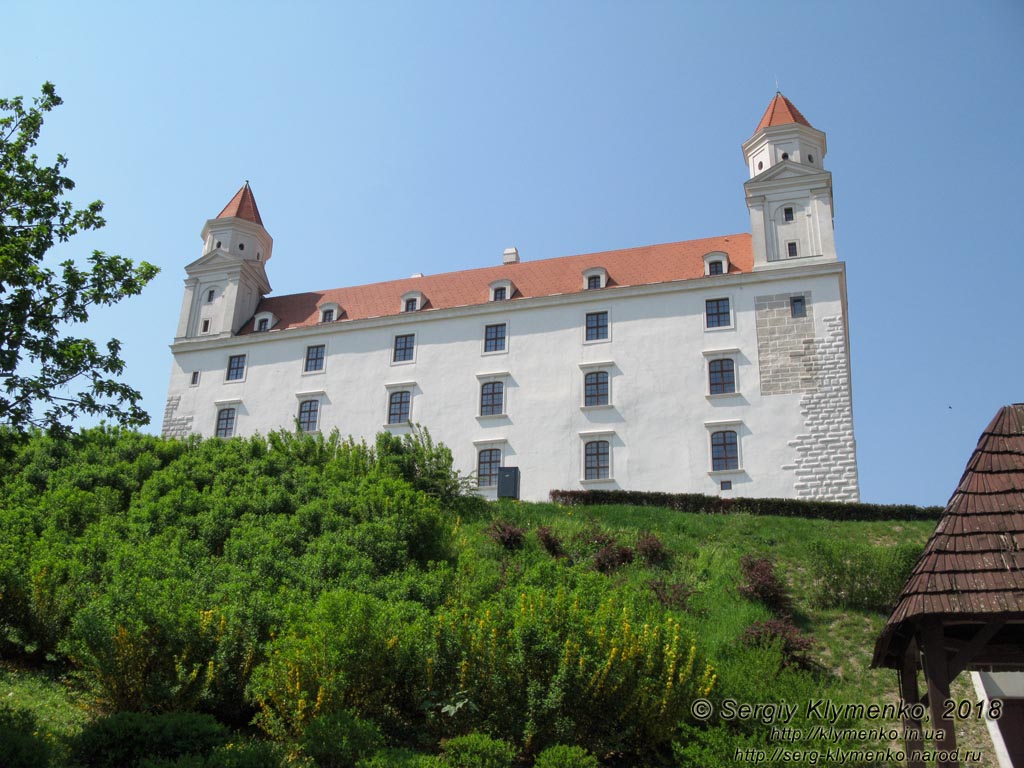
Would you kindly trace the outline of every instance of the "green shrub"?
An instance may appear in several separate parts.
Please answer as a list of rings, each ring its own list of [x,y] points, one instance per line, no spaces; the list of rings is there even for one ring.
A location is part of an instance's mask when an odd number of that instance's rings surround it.
[[[358,760],[371,755],[382,746],[383,740],[380,730],[372,721],[363,720],[346,711],[342,710],[319,715],[306,724],[300,742],[304,754],[313,758],[319,768],[354,768]]]
[[[204,755],[228,741],[228,730],[211,716],[197,713],[177,713],[149,714],[122,712],[89,723],[71,741],[71,755],[75,761],[88,768],[131,768],[139,765],[144,758],[165,758],[176,759],[185,755]]]
[[[811,569],[815,578],[815,602],[822,607],[836,607],[874,611],[885,613],[891,610],[913,567],[922,550],[921,546],[913,544],[902,544],[891,547],[878,547],[847,540],[815,541],[809,547]]]
[[[538,756],[533,768],[600,768],[597,758],[581,747],[575,746],[556,745],[545,750]]]
[[[516,749],[509,743],[478,732],[453,738],[443,743],[443,751],[439,762],[441,768],[512,768],[516,757]]]
[[[48,741],[39,732],[37,720],[32,712],[22,709],[15,709],[0,701],[0,766],[7,768],[38,768],[49,763],[53,751]]]
[[[378,751],[371,757],[360,760],[357,764],[357,768],[439,768],[439,759],[433,756],[421,754],[407,749],[393,748]]]
[[[297,768],[300,764],[289,760],[287,753],[281,745],[257,740],[245,740],[226,744],[216,747],[205,755],[187,755],[176,758],[145,758],[138,764],[138,768]]]

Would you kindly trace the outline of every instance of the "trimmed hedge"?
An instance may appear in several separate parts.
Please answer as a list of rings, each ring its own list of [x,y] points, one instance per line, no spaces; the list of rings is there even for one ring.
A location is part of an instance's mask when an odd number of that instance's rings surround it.
[[[909,521],[937,521],[943,511],[942,507],[921,507],[910,505],[886,505],[815,500],[764,498],[726,498],[697,494],[610,490],[552,490],[549,495],[552,502],[567,506],[624,505],[662,507],[682,512],[717,514],[738,513],[846,521],[904,520]]]

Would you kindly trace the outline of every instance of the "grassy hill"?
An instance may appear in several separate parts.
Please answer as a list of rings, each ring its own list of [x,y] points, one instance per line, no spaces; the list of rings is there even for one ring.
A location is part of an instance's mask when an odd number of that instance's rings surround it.
[[[417,766],[583,766],[736,765],[743,750],[879,749],[890,744],[877,736],[834,743],[811,729],[824,724],[806,702],[882,704],[896,699],[894,674],[868,669],[872,647],[889,605],[935,524],[928,521],[834,521],[742,514],[712,515],[633,506],[567,507],[551,504],[481,503],[452,472],[450,454],[422,435],[402,441],[383,435],[373,447],[327,438],[278,434],[249,440],[170,442],[126,432],[93,429],[64,444],[39,436],[8,448],[0,468],[0,739],[9,765],[36,750],[24,765],[105,764],[99,756],[117,754],[120,765],[183,766]],[[842,717],[833,725],[896,728],[900,723]],[[743,704],[775,705],[752,716],[724,718]],[[799,711],[784,724],[779,718],[783,702]],[[801,730],[800,738],[785,741],[774,728]],[[844,755],[846,765],[887,765]],[[705,699],[714,713],[699,719]]]

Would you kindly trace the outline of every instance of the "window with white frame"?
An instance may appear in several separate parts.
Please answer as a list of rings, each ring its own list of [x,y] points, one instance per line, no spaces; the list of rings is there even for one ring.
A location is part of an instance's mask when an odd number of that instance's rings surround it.
[[[405,313],[418,311],[422,309],[426,302],[423,294],[419,291],[409,291],[401,295],[401,311]]]
[[[709,276],[727,274],[729,269],[729,261],[728,254],[722,251],[714,251],[708,253],[703,256],[705,266],[705,270],[704,274]]]
[[[414,360],[415,350],[415,334],[401,334],[394,337],[393,353],[392,362],[409,362]]]
[[[585,340],[589,342],[609,340],[609,313],[605,311],[594,312],[586,313],[585,324]]]
[[[497,380],[492,381],[486,381],[481,384],[480,395],[480,403],[479,416],[495,416],[504,414],[504,385],[503,381]]]
[[[607,371],[603,370],[596,370],[585,373],[584,378],[584,407],[605,406],[609,404],[609,375]]]
[[[332,308],[327,308],[322,310],[321,309],[320,322],[323,323],[329,323],[334,321],[335,317],[335,310]]]
[[[610,478],[610,444],[608,440],[603,439],[587,440],[584,445],[584,480],[601,480]]]
[[[730,302],[730,298],[717,298],[706,300],[705,319],[705,326],[708,329],[719,328],[727,328],[732,326],[732,316]]]
[[[199,385],[200,381],[200,371],[192,371],[191,373],[190,386],[194,387]]]
[[[736,392],[735,367],[734,359],[729,358],[719,358],[708,361],[709,389],[710,395],[732,394]]]
[[[708,434],[708,443],[710,463],[709,469],[711,473],[740,472],[743,466],[741,436],[743,426],[742,422],[738,420],[704,422]]]
[[[245,376],[246,358],[245,354],[233,355],[229,357],[226,373],[226,381],[238,381],[243,380]]]
[[[387,424],[391,425],[400,424],[404,424],[410,421],[411,415],[411,391],[406,389],[402,389],[389,392],[388,405],[388,411]]]
[[[586,290],[598,290],[606,287],[608,282],[608,275],[606,269],[602,267],[594,267],[583,270],[583,288]]]
[[[219,409],[217,413],[216,432],[216,436],[220,438],[229,438],[233,436],[235,431],[236,411],[235,407],[225,407]]]
[[[269,327],[269,318],[260,318],[257,323],[256,332],[264,332],[268,331]]]
[[[326,347],[323,343],[318,345],[311,345],[306,348],[306,354],[304,364],[304,373],[323,372],[325,365],[325,351]]]
[[[298,415],[298,426],[300,431],[305,432],[313,432],[317,431],[320,406],[319,399],[309,399],[300,401]]]
[[[493,302],[504,301],[511,299],[515,290],[514,284],[508,279],[495,280],[489,284],[489,300]]]
[[[506,348],[507,323],[485,324],[484,335],[484,353],[489,353],[504,352]]]
[[[497,485],[499,472],[502,462],[502,449],[493,447],[485,447],[478,450],[477,475],[477,481],[478,487],[483,488],[495,487]]]

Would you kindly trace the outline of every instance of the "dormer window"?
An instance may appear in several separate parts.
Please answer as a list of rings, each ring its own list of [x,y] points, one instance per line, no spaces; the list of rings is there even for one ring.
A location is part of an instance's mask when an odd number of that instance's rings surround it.
[[[511,298],[515,290],[513,283],[507,279],[493,281],[489,286],[489,301],[505,301]]]
[[[594,267],[583,271],[583,286],[584,290],[596,290],[606,288],[608,279],[607,271],[602,267]]]
[[[339,304],[335,302],[323,302],[317,306],[320,323],[330,323],[341,318],[342,314],[341,308]]]
[[[728,256],[725,252],[718,251],[705,254],[703,258],[705,265],[705,276],[711,276],[728,274],[729,268],[729,261]]]
[[[266,332],[273,328],[279,319],[271,312],[265,311],[256,314],[254,318],[254,331],[258,333]]]
[[[421,291],[411,291],[404,293],[401,297],[400,311],[404,313],[414,312],[422,310],[425,304],[425,298]]]

